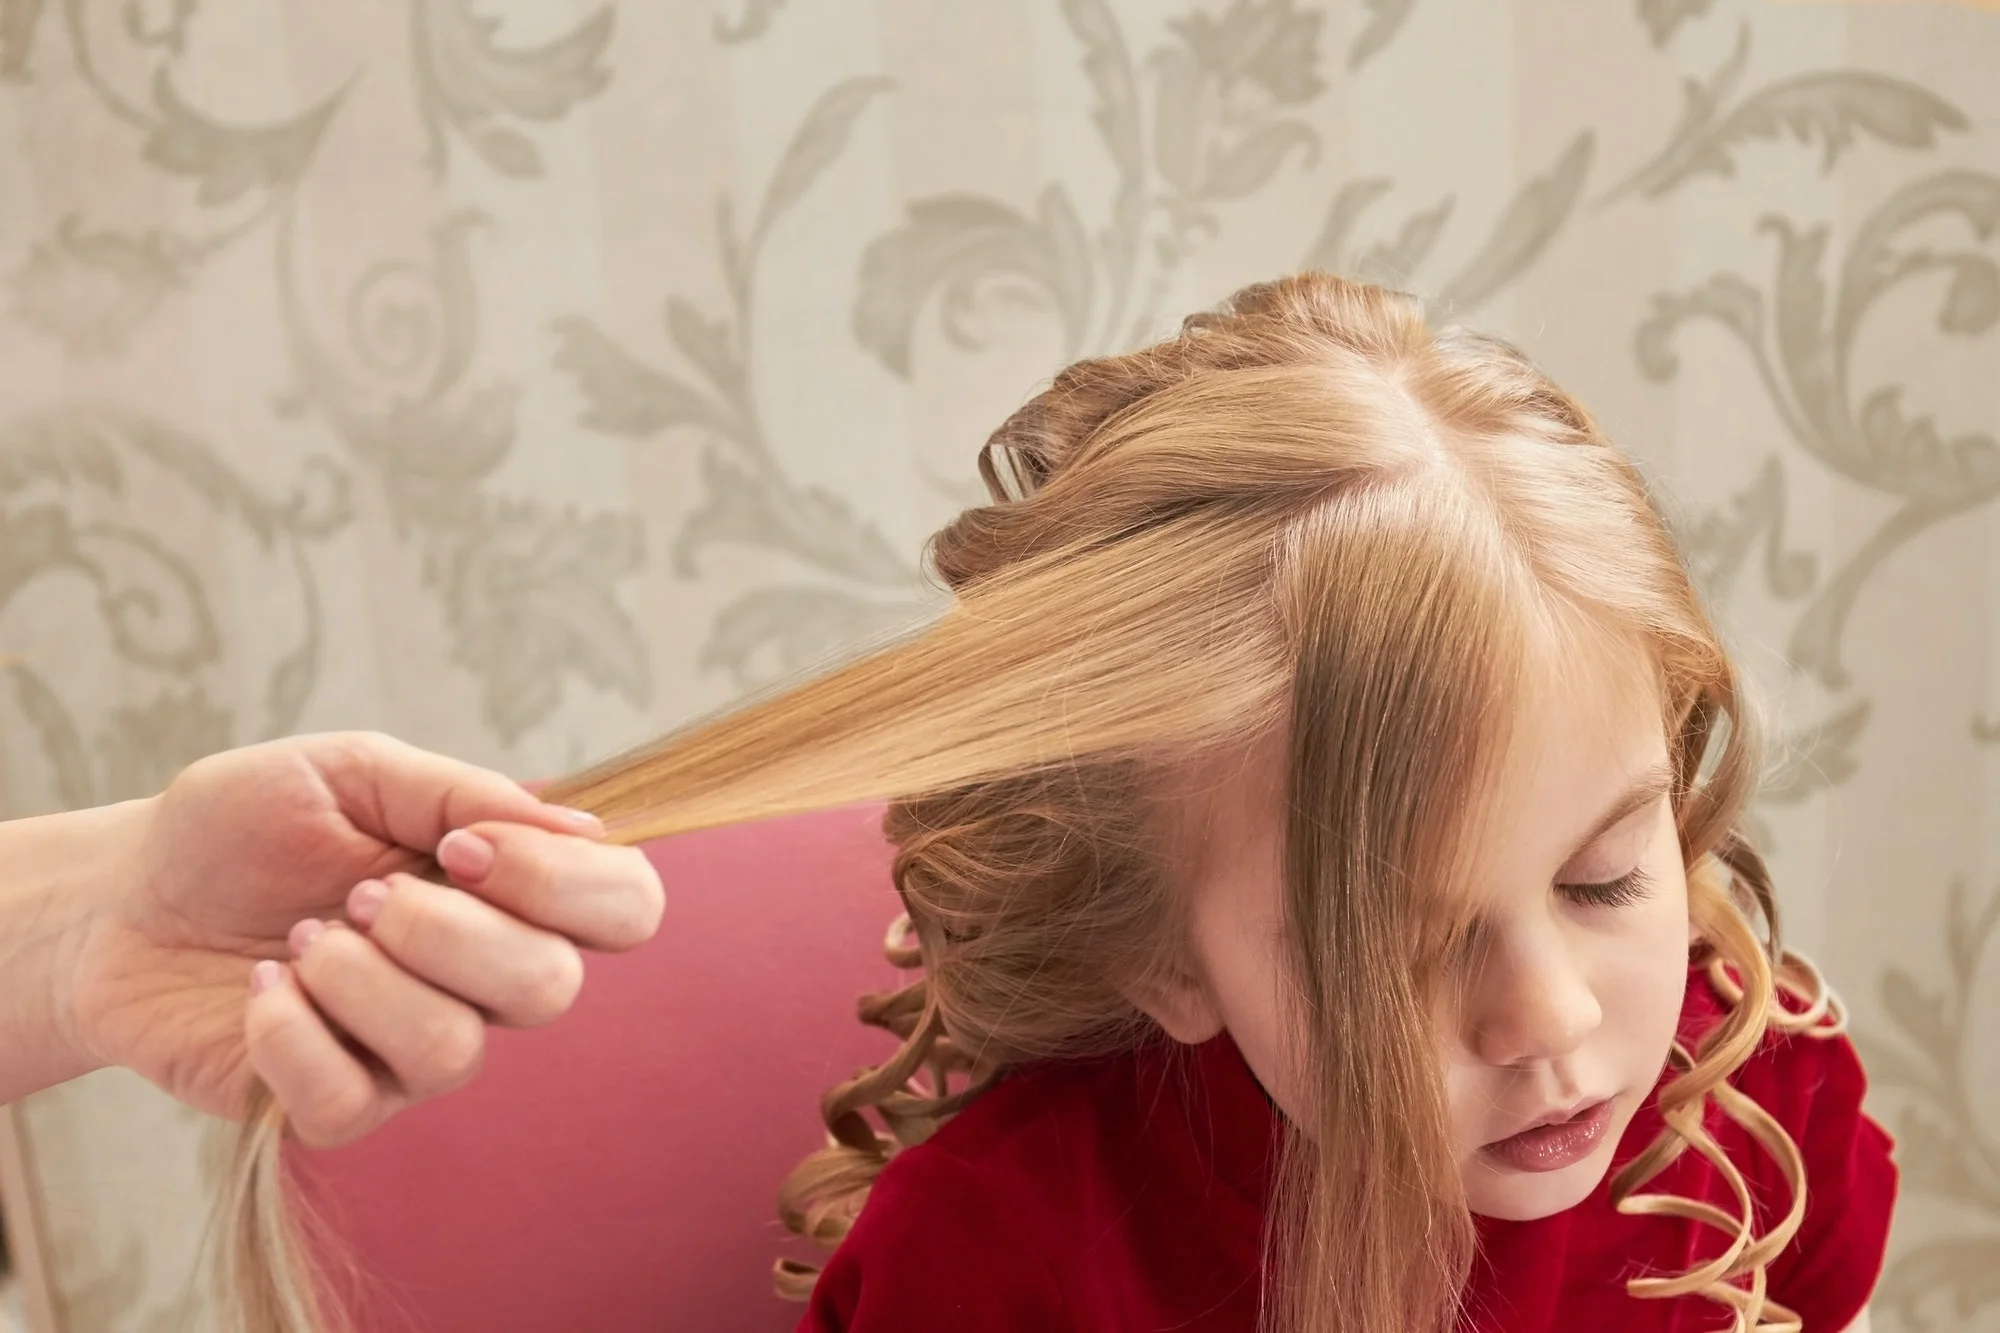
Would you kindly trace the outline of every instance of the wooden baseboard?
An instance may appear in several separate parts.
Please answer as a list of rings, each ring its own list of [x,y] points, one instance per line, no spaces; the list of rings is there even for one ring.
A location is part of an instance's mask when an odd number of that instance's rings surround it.
[[[64,1333],[51,1271],[42,1198],[34,1168],[25,1117],[17,1105],[0,1105],[0,1220],[4,1225],[28,1333]]]

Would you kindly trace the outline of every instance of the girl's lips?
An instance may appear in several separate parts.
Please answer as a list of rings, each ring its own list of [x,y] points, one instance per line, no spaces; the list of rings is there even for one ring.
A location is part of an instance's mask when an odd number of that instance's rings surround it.
[[[1588,1157],[1604,1139],[1612,1117],[1613,1103],[1608,1098],[1582,1108],[1565,1121],[1532,1127],[1508,1138],[1485,1145],[1481,1151],[1505,1166],[1521,1171],[1540,1173],[1562,1169]]]

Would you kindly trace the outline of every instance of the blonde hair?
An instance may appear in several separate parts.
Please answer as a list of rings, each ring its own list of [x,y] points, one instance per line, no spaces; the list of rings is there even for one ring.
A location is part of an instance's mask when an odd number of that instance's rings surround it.
[[[1314,272],[1249,288],[1155,347],[1072,366],[996,431],[979,458],[992,503],[968,510],[933,539],[931,560],[955,600],[938,622],[903,641],[556,784],[545,796],[599,813],[621,841],[883,799],[907,918],[891,931],[890,956],[922,977],[863,1003],[863,1017],[901,1038],[893,1056],[826,1094],[827,1143],[784,1182],[780,1213],[798,1233],[837,1245],[883,1165],[1015,1064],[1126,1049],[1149,1030],[1129,996],[1184,969],[1184,917],[1162,849],[1162,791],[1192,754],[1282,735],[1286,752],[1285,912],[1311,1123],[1288,1127],[1267,1249],[1266,1325],[1290,1333],[1449,1327],[1472,1256],[1474,1233],[1448,1143],[1430,1017],[1463,910],[1449,895],[1464,810],[1496,757],[1513,693],[1549,637],[1599,632],[1639,650],[1656,679],[1677,782],[1672,800],[1703,945],[1733,1004],[1660,1095],[1666,1131],[1612,1182],[1621,1210],[1691,1218],[1729,1237],[1722,1256],[1684,1274],[1632,1279],[1635,1296],[1701,1295],[1733,1310],[1738,1330],[1795,1330],[1797,1318],[1765,1297],[1764,1270],[1803,1218],[1804,1167],[1785,1131],[1726,1082],[1773,1026],[1823,1029],[1828,1001],[1814,974],[1777,951],[1771,881],[1737,824],[1757,771],[1756,735],[1731,665],[1637,472],[1580,408],[1504,342],[1459,328],[1431,330],[1413,298]],[[302,1332],[323,1314],[272,1211],[278,1119],[265,1117],[243,1157],[237,1288],[271,1328]],[[1789,1213],[1759,1235],[1744,1178],[1702,1125],[1712,1103],[1772,1154],[1793,1189]],[[1689,1147],[1713,1163],[1737,1197],[1738,1211],[1638,1190]],[[812,1270],[780,1265],[780,1289],[808,1291]],[[1781,985],[1807,998],[1799,1014],[1773,1002]]]

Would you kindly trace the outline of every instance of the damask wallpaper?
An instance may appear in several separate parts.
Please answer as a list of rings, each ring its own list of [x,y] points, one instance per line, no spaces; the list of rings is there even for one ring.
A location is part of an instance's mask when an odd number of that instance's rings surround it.
[[[1312,264],[1393,283],[1525,345],[1656,477],[1701,579],[1766,694],[1782,745],[1756,814],[1779,875],[1791,938],[1820,960],[1851,1003],[1883,1118],[1898,1133],[1906,1193],[1875,1319],[1886,1330],[2000,1329],[2000,451],[2000,6],[1823,0],[527,0],[0,0],[0,650],[0,814],[12,816],[146,793],[205,751],[298,730],[370,725],[527,776],[560,772],[936,606],[916,575],[921,538],[969,497],[982,435],[1067,358],[1135,344],[1245,281]],[[114,1072],[45,1094],[15,1111],[32,1159],[64,1333],[208,1328],[188,1283],[213,1130]]]

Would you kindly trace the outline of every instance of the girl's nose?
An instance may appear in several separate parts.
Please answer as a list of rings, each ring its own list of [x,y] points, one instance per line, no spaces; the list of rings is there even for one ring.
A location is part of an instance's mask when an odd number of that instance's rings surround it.
[[[1602,1011],[1586,976],[1568,956],[1556,931],[1536,940],[1492,941],[1480,968],[1467,1014],[1469,1043],[1478,1058],[1489,1065],[1508,1066],[1554,1061],[1573,1053],[1602,1022]]]

